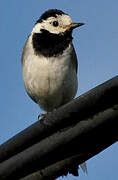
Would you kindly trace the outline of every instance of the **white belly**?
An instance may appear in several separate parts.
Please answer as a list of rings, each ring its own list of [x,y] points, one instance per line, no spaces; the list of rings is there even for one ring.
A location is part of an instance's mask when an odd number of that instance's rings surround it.
[[[70,56],[69,54],[69,58],[66,53],[64,56],[60,56],[60,59],[55,58],[57,57],[52,58],[48,58],[31,55],[27,56],[23,65],[23,77],[26,90],[29,95],[35,102],[39,104],[41,108],[47,111],[51,111],[56,108],[66,103],[72,99],[75,95],[77,90],[77,77],[75,69],[72,67],[71,62]]]

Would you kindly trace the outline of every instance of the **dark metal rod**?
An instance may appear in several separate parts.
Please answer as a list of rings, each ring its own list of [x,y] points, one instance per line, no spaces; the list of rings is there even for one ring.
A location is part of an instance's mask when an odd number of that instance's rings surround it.
[[[73,163],[74,165],[78,164],[78,160],[80,159],[80,155],[76,155],[71,157],[70,157],[60,161],[45,168],[36,172],[25,177],[20,179],[21,180],[53,180],[59,177],[60,176],[64,175],[66,176],[71,168]]]
[[[93,116],[86,120],[81,121],[75,125],[71,127],[69,127],[56,133],[49,137],[48,137],[36,144],[22,152],[16,155],[0,164],[0,180],[7,180],[11,179],[13,180],[17,180],[30,174],[38,170],[42,169],[63,159],[67,158],[76,154],[80,155],[80,158],[79,163],[81,163],[91,157],[98,153],[118,140],[118,129],[117,131],[118,123],[118,107],[117,105],[97,114]],[[77,114],[78,119],[79,118],[79,114]],[[71,118],[73,119],[73,115]]]

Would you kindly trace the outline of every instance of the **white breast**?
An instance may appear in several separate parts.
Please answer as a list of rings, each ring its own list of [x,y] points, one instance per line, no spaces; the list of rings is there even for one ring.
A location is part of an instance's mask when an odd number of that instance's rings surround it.
[[[77,89],[77,77],[76,72],[72,65],[71,60],[71,54],[70,54],[72,46],[70,45],[67,50],[64,51],[63,55],[61,55],[57,58],[58,57],[50,57],[48,58],[43,56],[35,55],[33,50],[31,46],[29,46],[30,39],[29,39],[26,45],[25,49],[26,53],[24,53],[23,58],[24,63],[23,64],[23,77],[26,90],[29,95],[34,101],[40,105],[40,107],[47,111],[51,111],[55,108],[56,108],[69,101],[75,96]]]

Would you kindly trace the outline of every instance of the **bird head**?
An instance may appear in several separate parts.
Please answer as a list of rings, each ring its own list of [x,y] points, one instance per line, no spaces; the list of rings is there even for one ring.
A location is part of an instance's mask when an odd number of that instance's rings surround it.
[[[33,47],[36,54],[42,54],[46,56],[57,56],[58,54],[62,54],[64,50],[68,47],[72,40],[72,30],[80,26],[84,25],[84,23],[73,23],[69,15],[64,13],[63,11],[55,9],[52,9],[45,12],[36,23],[33,29],[31,34]]]
[[[40,18],[36,23],[34,27],[32,32],[35,33],[40,33],[44,30],[46,30],[50,33],[55,34],[62,34],[66,32],[67,31],[71,31],[76,28],[80,26],[84,25],[84,23],[73,23],[69,15],[60,10],[55,9],[51,9],[51,10],[46,11]]]

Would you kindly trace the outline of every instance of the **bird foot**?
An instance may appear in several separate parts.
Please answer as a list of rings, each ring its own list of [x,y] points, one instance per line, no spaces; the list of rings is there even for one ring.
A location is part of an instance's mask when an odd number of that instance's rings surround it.
[[[45,119],[48,113],[45,114],[41,113],[38,115],[38,121],[40,118]]]

